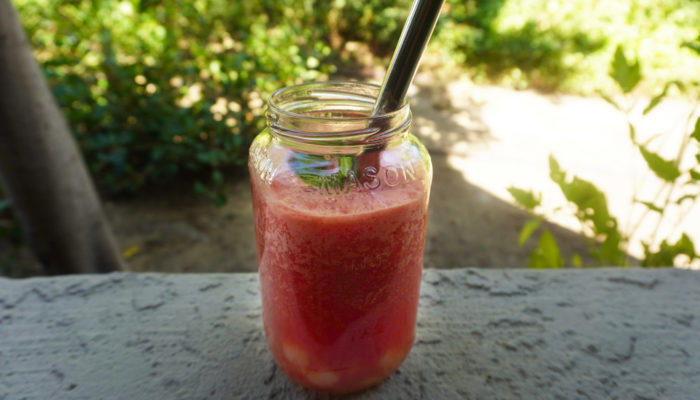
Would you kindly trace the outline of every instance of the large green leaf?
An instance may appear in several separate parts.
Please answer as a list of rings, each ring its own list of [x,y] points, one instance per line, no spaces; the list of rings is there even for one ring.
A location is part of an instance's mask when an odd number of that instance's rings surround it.
[[[512,195],[515,200],[517,204],[530,211],[541,204],[541,194],[536,194],[530,190],[526,190],[510,186],[507,190]]]
[[[610,215],[605,194],[592,183],[588,181],[575,176],[571,180],[567,180],[566,172],[562,170],[560,166],[554,157],[550,155],[549,163],[550,165],[550,177],[560,188],[566,199],[577,207],[576,217],[583,222],[587,222],[591,223],[593,229],[596,234],[601,234],[617,230],[617,222],[615,218]]]
[[[633,90],[642,78],[640,65],[637,59],[632,60],[628,60],[625,55],[622,47],[618,45],[613,58],[609,74],[618,84],[624,93],[628,93]]]
[[[589,220],[593,223],[596,232],[604,232],[608,230],[611,219],[608,209],[605,194],[596,187],[593,183],[579,178],[575,176],[571,182],[561,184],[560,187],[566,198],[577,206],[580,219]]]
[[[656,153],[650,151],[640,144],[639,149],[649,168],[660,178],[668,182],[674,182],[681,174],[679,169],[673,161],[664,159]]]

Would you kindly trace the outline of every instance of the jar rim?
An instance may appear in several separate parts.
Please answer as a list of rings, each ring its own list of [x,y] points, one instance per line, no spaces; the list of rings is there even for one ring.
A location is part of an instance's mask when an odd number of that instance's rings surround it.
[[[344,122],[371,121],[391,119],[406,112],[409,107],[409,102],[405,98],[401,107],[396,110],[376,115],[370,115],[354,117],[331,117],[310,115],[297,113],[285,109],[275,100],[279,100],[282,95],[305,88],[311,89],[315,87],[323,88],[334,87],[341,88],[360,87],[362,88],[376,90],[375,96],[364,96],[375,101],[381,88],[378,84],[356,81],[322,81],[320,82],[307,82],[284,87],[273,92],[268,99],[268,104],[271,111],[293,118],[301,118],[319,122],[323,121],[328,122],[332,121],[337,122]]]

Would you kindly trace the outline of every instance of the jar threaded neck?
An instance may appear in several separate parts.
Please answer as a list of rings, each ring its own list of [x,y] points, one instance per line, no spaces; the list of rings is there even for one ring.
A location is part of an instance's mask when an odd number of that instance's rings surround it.
[[[379,115],[372,115],[375,101],[380,89],[379,85],[355,82],[322,82],[297,85],[281,89],[270,96],[267,115],[268,123],[273,134],[288,140],[308,145],[323,146],[363,146],[367,147],[380,146],[395,137],[407,132],[411,122],[411,114],[408,102],[396,111]]]

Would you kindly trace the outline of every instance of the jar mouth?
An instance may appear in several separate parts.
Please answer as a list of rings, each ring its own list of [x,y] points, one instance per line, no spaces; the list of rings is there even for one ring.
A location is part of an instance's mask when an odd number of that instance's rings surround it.
[[[298,84],[282,88],[274,92],[269,98],[268,103],[271,112],[280,115],[319,122],[351,122],[391,120],[402,116],[409,112],[409,104],[406,99],[399,109],[378,115],[372,115],[373,108],[381,88],[379,85],[370,83],[346,81],[329,81],[325,82],[315,82]],[[349,104],[353,103],[354,107],[345,110],[323,110],[313,113],[306,108],[313,104],[330,104],[344,102],[347,109]]]
[[[328,151],[328,146],[342,147],[344,152],[362,151],[371,148],[384,146],[390,140],[401,137],[407,133],[411,120],[410,106],[406,100],[399,110],[372,116],[373,109],[381,87],[370,83],[333,81],[307,83],[286,87],[277,91],[270,96],[267,117],[270,130],[275,136],[303,145],[308,149],[312,147],[320,151]]]

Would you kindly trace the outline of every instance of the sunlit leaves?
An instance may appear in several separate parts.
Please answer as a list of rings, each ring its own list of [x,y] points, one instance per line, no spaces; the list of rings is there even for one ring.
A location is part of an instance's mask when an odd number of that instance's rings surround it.
[[[628,93],[634,89],[640,81],[642,77],[640,64],[636,58],[632,60],[628,60],[622,47],[618,46],[615,51],[609,74],[615,81],[617,83],[624,93]]]
[[[562,170],[554,157],[550,155],[550,177],[560,188],[566,199],[574,204],[577,208],[577,215],[584,220],[592,223],[596,232],[602,233],[608,231],[612,226],[617,224],[615,218],[610,216],[607,205],[607,200],[605,194],[592,183],[576,176],[567,181],[566,173]]]
[[[613,265],[626,265],[626,258],[621,246],[622,238],[618,230],[617,220],[609,213],[606,195],[592,183],[576,176],[569,179],[554,157],[550,156],[549,162],[550,166],[550,177],[560,188],[566,199],[576,206],[576,217],[591,230],[593,237],[600,243],[593,253],[598,262]]]
[[[697,195],[693,194],[685,194],[677,199],[674,203],[678,205],[682,204],[684,201],[689,200],[693,200],[697,198]]]
[[[693,132],[691,133],[691,137],[693,138],[700,143],[700,117],[698,117],[695,123]]]
[[[535,218],[527,221],[523,226],[519,234],[518,241],[518,246],[522,247],[525,242],[526,242],[542,223],[543,219],[539,218]]]
[[[549,230],[545,229],[542,233],[538,246],[531,253],[529,266],[532,268],[561,268],[564,264],[564,260],[561,256],[559,247],[556,242],[556,241]]]
[[[525,190],[514,187],[510,187],[506,190],[512,195],[515,200],[517,204],[529,211],[533,211],[535,207],[539,206],[541,203],[541,194],[536,194],[529,190]]]
[[[690,41],[683,44],[683,46],[684,46],[700,55],[700,36],[698,36],[698,38],[693,41]]]
[[[651,202],[647,201],[636,201],[639,203],[645,206],[650,210],[656,212],[660,214],[664,211],[663,210],[662,208],[655,205]]]
[[[660,93],[653,97],[643,111],[643,115],[647,114],[651,111],[666,97],[671,86],[675,85],[680,86],[682,85],[676,81],[672,81],[665,84],[663,89]]]
[[[682,174],[674,161],[664,159],[656,153],[652,152],[645,147],[641,145],[638,147],[642,156],[651,170],[660,178],[667,182],[673,182]]]
[[[677,256],[683,255],[692,260],[697,256],[693,242],[688,235],[684,233],[676,243],[671,244],[667,240],[663,240],[659,246],[658,250],[653,251],[647,243],[643,243],[645,256],[641,266],[654,267],[672,267]]]

